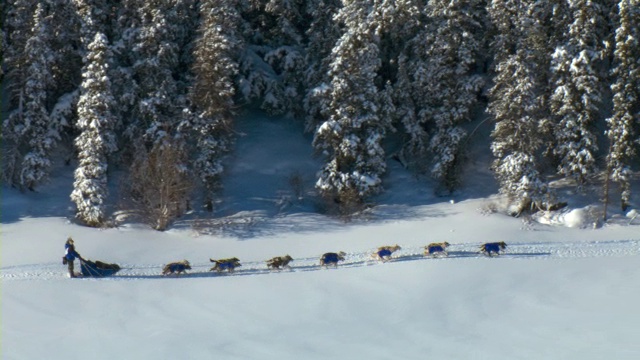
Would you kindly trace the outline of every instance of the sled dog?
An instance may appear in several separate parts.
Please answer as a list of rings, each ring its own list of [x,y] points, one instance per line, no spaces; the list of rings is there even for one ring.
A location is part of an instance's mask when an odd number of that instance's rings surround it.
[[[186,273],[186,270],[191,270],[191,268],[190,264],[187,260],[183,260],[178,262],[174,262],[167,264],[163,267],[162,275],[166,275],[175,273],[177,274]]]
[[[218,260],[210,259],[210,262],[216,263],[215,264],[210,270],[211,271],[215,271],[220,272],[226,270],[229,272],[233,272],[236,268],[241,266],[239,259],[234,257],[235,258],[222,259]]]
[[[401,249],[401,248],[398,244],[391,246],[382,246],[377,249],[376,253],[373,254],[373,257],[381,261],[386,261],[390,260],[392,253]]]
[[[342,252],[336,253],[329,252],[331,253],[326,253],[321,256],[320,261],[320,265],[323,266],[333,265],[333,266],[337,267],[339,261],[343,261],[346,254],[346,253]]]
[[[287,255],[283,256],[278,256],[266,261],[267,267],[271,269],[278,269],[278,270],[282,268],[290,268],[289,263],[289,262],[293,261],[292,257],[290,255]]]
[[[487,243],[483,244],[480,248],[480,252],[481,252],[489,256],[493,253],[497,255],[499,255],[500,250],[506,249],[506,245],[507,246],[505,242],[495,242],[493,243]]]
[[[432,243],[425,247],[424,255],[427,256],[435,256],[439,254],[441,254],[448,257],[448,253],[446,249],[450,244],[447,242],[443,242],[441,243]]]

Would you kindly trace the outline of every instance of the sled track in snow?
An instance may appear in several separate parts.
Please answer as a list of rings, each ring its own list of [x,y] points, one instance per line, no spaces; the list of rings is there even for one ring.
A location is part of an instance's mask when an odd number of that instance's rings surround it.
[[[569,258],[618,257],[640,255],[640,240],[613,240],[609,241],[579,242],[545,242],[508,244],[506,251],[498,256],[489,257],[479,252],[479,244],[452,244],[448,249],[448,257],[423,257],[423,247],[407,247],[394,253],[392,259],[385,264],[412,261],[459,261],[484,259],[488,261],[500,261],[504,259],[512,259],[525,260],[529,259],[546,260]],[[211,263],[192,262],[192,269],[186,274],[164,276],[160,275],[164,264],[121,264],[122,270],[112,277],[79,279],[83,281],[129,281],[147,279],[206,278],[276,274],[283,272],[300,272],[326,270],[318,264],[321,253],[316,257],[294,258],[290,269],[279,270],[269,270],[263,261],[241,261],[242,266],[232,273],[222,272],[210,272]],[[67,279],[65,266],[56,262],[4,267],[0,267],[0,281],[34,281]],[[337,270],[381,264],[372,257],[374,248],[366,251],[347,253],[344,261],[338,265]],[[335,271],[332,266],[329,271]],[[79,263],[75,268],[80,269]]]

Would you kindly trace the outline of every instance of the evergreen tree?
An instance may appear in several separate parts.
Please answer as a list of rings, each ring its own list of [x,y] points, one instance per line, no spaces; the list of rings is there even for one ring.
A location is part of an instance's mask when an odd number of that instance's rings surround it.
[[[305,15],[305,0],[253,0],[242,3],[243,35],[245,45],[241,54],[239,68],[240,73],[239,86],[239,91],[246,102],[258,101],[261,108],[273,114],[280,114],[297,115],[302,113],[302,100],[305,92],[304,83],[305,60],[304,52],[305,40],[304,33],[308,25],[308,19]]]
[[[127,139],[139,139],[143,131],[136,127],[142,123],[138,121],[139,116],[136,108],[141,91],[134,68],[138,60],[138,53],[132,50],[137,46],[136,42],[141,29],[141,22],[138,11],[142,0],[122,0],[117,5],[111,24],[113,37],[111,45],[113,50],[114,60],[112,83],[112,90],[117,103],[115,111],[121,122],[117,125],[120,135]],[[121,149],[123,156],[120,162],[128,164],[132,159],[132,154],[135,150],[133,146],[129,146],[131,142],[123,142]]]
[[[549,196],[548,187],[540,175],[537,156],[542,143],[540,125],[544,118],[544,84],[539,72],[546,67],[539,45],[546,32],[544,18],[538,17],[539,13],[534,11],[539,4],[533,1],[521,1],[517,19],[508,19],[511,26],[507,27],[502,23],[506,18],[504,11],[509,12],[513,10],[507,7],[496,7],[490,9],[491,18],[497,28],[509,29],[512,33],[502,34],[493,43],[497,52],[505,51],[512,54],[507,56],[503,54],[495,59],[500,59],[495,68],[494,84],[490,91],[490,100],[488,111],[496,121],[495,129],[492,133],[493,142],[491,148],[495,158],[493,169],[500,184],[500,192],[508,196],[516,204],[518,214],[532,207],[539,208],[549,204]],[[516,41],[512,45],[508,41]]]
[[[428,54],[427,62],[428,72],[425,79],[428,93],[420,116],[429,118],[433,131],[428,149],[434,154],[433,166],[430,173],[449,191],[453,191],[459,183],[458,175],[461,153],[461,145],[467,134],[460,125],[469,121],[471,108],[475,103],[483,82],[480,75],[473,73],[482,46],[484,21],[480,1],[469,0],[451,1],[434,0],[430,3],[429,14],[431,22],[425,35]]]
[[[107,36],[107,30],[110,28],[109,19],[113,5],[111,0],[73,0],[76,6],[77,12],[81,20],[81,40],[83,44],[84,51],[88,51],[89,44],[93,42],[95,34],[99,32]]]
[[[113,115],[113,109],[115,102],[111,92],[108,70],[111,54],[106,37],[103,33],[97,33],[89,45],[84,67],[81,93],[78,103],[78,121],[77,125],[81,132],[75,141],[78,152],[79,163],[75,173],[74,189],[71,194],[71,199],[77,206],[76,216],[87,225],[96,227],[104,224],[106,201],[108,196],[107,181],[108,156],[116,150],[116,142],[113,130],[116,122]]]
[[[71,126],[75,121],[73,108],[77,100],[77,91],[82,80],[81,76],[83,52],[83,47],[81,43],[81,21],[73,0],[46,0],[50,12],[47,18],[50,33],[56,35],[48,37],[53,54],[51,61],[51,71],[53,79],[53,85],[49,96],[53,105],[52,118],[56,118],[61,124],[66,133],[70,132]],[[68,101],[75,98],[76,101]]]
[[[492,63],[494,67],[515,53],[519,37],[521,36],[521,14],[525,12],[525,4],[518,0],[490,0],[487,5],[487,10],[490,20],[489,34],[491,50]]]
[[[631,164],[637,153],[633,142],[640,140],[640,41],[640,2],[636,0],[620,0],[618,4],[619,21],[615,36],[614,68],[612,72],[615,80],[611,87],[613,94],[613,115],[607,119],[608,128],[607,133],[610,145],[607,161],[607,175],[610,179],[619,184],[621,191],[621,206],[624,211],[629,205],[631,197]]]
[[[552,94],[550,98],[550,109],[556,120],[554,153],[559,160],[558,173],[573,178],[581,188],[586,182],[589,176],[594,174],[596,170],[595,153],[598,147],[593,127],[598,118],[599,106],[602,101],[600,64],[603,54],[604,27],[603,10],[600,2],[587,0],[578,0],[570,2],[571,23],[565,34],[565,42],[557,47],[552,55]]]
[[[234,78],[238,71],[237,54],[240,43],[236,29],[239,19],[236,1],[222,0],[208,0],[201,3],[201,34],[196,42],[194,55],[195,59],[193,68],[194,80],[190,96],[193,107],[193,113],[183,125],[192,130],[197,140],[197,156],[195,163],[196,172],[206,187],[205,202],[207,208],[212,209],[213,193],[219,186],[219,177],[223,170],[222,156],[230,150],[234,100]]]
[[[30,34],[33,17],[29,9],[33,8],[34,4],[33,0],[17,0],[10,3],[4,1],[0,3],[2,9],[0,25],[4,36],[1,67],[3,72],[2,81],[3,89],[3,109],[11,112],[7,118],[2,117],[2,135],[1,139],[2,149],[2,180],[10,184],[17,184],[19,177],[19,165],[22,159],[19,147],[19,139],[14,133],[14,127],[21,122],[24,99],[24,87],[26,62],[24,56],[24,48]]]
[[[419,168],[416,164],[420,162],[419,154],[426,154],[419,152],[408,152],[408,149],[415,149],[415,139],[422,145],[421,135],[425,135],[424,142],[428,141],[425,129],[418,123],[416,103],[412,97],[411,81],[405,61],[411,56],[411,65],[422,60],[407,54],[408,45],[418,32],[425,27],[428,22],[426,14],[423,2],[414,0],[375,0],[373,4],[373,13],[370,20],[374,35],[378,39],[381,62],[376,83],[381,95],[381,116],[391,122],[393,131],[399,128],[404,129],[407,134],[408,144],[394,154],[393,158],[398,160],[405,166],[410,166],[414,169]]]
[[[1,24],[7,35],[7,41],[3,61],[7,79],[7,89],[9,93],[9,107],[13,109],[17,108],[24,103],[24,85],[26,81],[26,70],[29,65],[26,59],[26,46],[27,42],[32,35],[34,16],[33,10],[36,6],[36,0],[14,0],[13,2],[6,4],[6,20]]]
[[[424,10],[419,29],[407,43],[395,38],[394,43],[406,43],[403,53],[397,60],[396,83],[395,97],[400,121],[407,135],[407,139],[401,152],[402,163],[420,172],[425,171],[430,159],[432,163],[430,173],[439,183],[443,191],[453,191],[458,185],[458,172],[462,155],[461,147],[466,134],[461,125],[469,120],[471,108],[476,101],[478,92],[482,85],[482,78],[474,72],[481,57],[479,53],[484,37],[486,15],[480,1],[471,0],[449,1],[432,0]],[[408,37],[412,31],[405,31]]]
[[[307,14],[312,20],[306,32],[308,43],[306,47],[306,56],[305,61],[307,68],[305,75],[305,81],[307,89],[303,102],[306,116],[305,127],[307,131],[312,132],[327,118],[328,100],[328,92],[330,80],[329,74],[330,62],[330,55],[334,45],[340,37],[340,30],[334,18],[340,6],[340,0],[307,1]]]
[[[26,42],[23,53],[26,67],[23,73],[12,79],[19,82],[18,105],[11,113],[3,125],[3,138],[10,141],[15,147],[15,155],[10,158],[19,163],[9,164],[8,167],[12,169],[8,175],[17,177],[10,180],[25,188],[32,190],[48,177],[51,163],[50,152],[55,146],[59,138],[59,125],[50,121],[47,107],[48,97],[48,90],[52,87],[51,61],[53,54],[49,46],[49,29],[45,20],[44,4],[38,4],[33,15],[31,35]],[[24,76],[24,83],[20,82],[20,76]],[[17,50],[15,54],[21,53]]]
[[[142,135],[148,145],[164,141],[169,137],[176,136],[181,117],[181,111],[185,108],[186,88],[182,88],[178,82],[179,77],[182,33],[183,29],[180,25],[180,11],[184,5],[184,1],[155,0],[143,2],[138,10],[140,20],[140,24],[135,33],[136,37],[132,51],[133,55],[132,71],[138,92],[136,96],[133,122],[128,126],[126,135],[135,140]]]
[[[536,85],[530,81],[536,77],[527,62],[524,54],[525,50],[521,50],[518,54],[512,56],[499,64],[496,68],[497,74],[494,80],[495,84],[491,90],[491,101],[489,107],[489,111],[496,121],[496,125],[492,135],[494,140],[491,146],[492,151],[496,159],[493,165],[493,169],[500,184],[500,192],[510,197],[515,202],[519,213],[533,205],[540,207],[546,202],[547,187],[538,170],[536,153],[541,144],[541,140],[537,133],[537,121],[536,116],[538,105],[535,92]]]
[[[419,116],[420,109],[419,106],[426,95],[423,91],[425,90],[420,84],[421,75],[424,63],[414,57],[410,54],[401,54],[398,59],[398,67],[397,80],[395,84],[396,91],[394,97],[396,104],[396,115],[403,130],[406,135],[406,139],[401,150],[398,155],[398,158],[403,165],[411,168],[419,172],[423,172],[426,167],[426,155],[428,152],[428,143],[429,137],[424,122],[426,118]],[[416,79],[410,75],[420,75]]]
[[[6,33],[4,29],[4,27],[3,27],[1,28],[0,29],[0,59],[2,59],[2,65],[0,65],[0,83],[2,82],[5,73],[3,63],[4,63],[6,42]],[[4,11],[1,11],[4,9],[0,9],[0,16],[4,16]]]
[[[379,50],[377,40],[369,26],[373,23],[369,20],[372,13],[367,1],[362,0],[344,1],[344,6],[337,15],[337,19],[344,23],[345,31],[333,50],[330,69],[331,83],[329,93],[329,117],[316,131],[314,145],[317,150],[327,155],[327,161],[321,172],[316,186],[324,196],[335,201],[344,206],[356,205],[368,196],[376,193],[381,190],[382,176],[387,168],[381,143],[389,126],[388,119],[382,119],[379,115],[380,107],[378,90],[375,84],[376,74],[380,67]]]
[[[398,58],[405,48],[408,40],[414,37],[419,28],[423,28],[426,24],[424,16],[419,9],[424,6],[421,0],[374,0],[372,6],[372,14],[369,21],[372,29],[379,42],[381,64],[378,74],[377,85],[380,89],[384,87],[387,82],[395,83],[397,79],[398,64]],[[406,89],[402,89],[399,91],[406,91]]]

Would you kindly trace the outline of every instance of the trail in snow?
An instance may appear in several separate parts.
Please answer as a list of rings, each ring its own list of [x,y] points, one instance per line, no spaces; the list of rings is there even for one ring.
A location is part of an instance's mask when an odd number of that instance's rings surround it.
[[[609,241],[579,242],[548,242],[508,244],[506,251],[498,256],[489,257],[479,252],[479,244],[452,244],[448,249],[448,256],[424,257],[422,247],[408,247],[394,253],[392,259],[384,264],[411,261],[458,261],[468,259],[486,259],[490,261],[498,261],[502,259],[530,259],[547,260],[569,258],[640,256],[640,240],[613,240]],[[114,276],[105,278],[89,278],[81,280],[117,281],[176,278],[212,278],[224,276],[239,276],[324,270],[319,264],[319,254],[318,257],[297,258],[290,264],[291,268],[282,270],[269,270],[264,261],[241,262],[242,266],[232,273],[224,272],[210,272],[211,263],[192,263],[192,270],[186,274],[165,276],[160,275],[164,264],[119,264],[123,269]],[[4,281],[21,280],[45,280],[66,279],[66,266],[56,262],[5,267],[0,267],[0,279]],[[347,253],[344,261],[339,264],[337,269],[359,267],[379,264],[383,263],[373,258],[374,248],[364,252]],[[80,264],[75,267],[80,270]]]

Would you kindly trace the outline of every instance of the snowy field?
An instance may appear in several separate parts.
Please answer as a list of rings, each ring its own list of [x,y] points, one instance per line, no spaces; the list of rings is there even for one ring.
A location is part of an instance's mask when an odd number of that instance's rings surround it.
[[[235,162],[226,181],[224,201],[218,209],[219,221],[205,221],[198,211],[177,222],[169,231],[160,233],[130,221],[111,229],[93,229],[77,225],[70,215],[68,195],[71,188],[72,168],[60,168],[58,179],[33,194],[2,187],[1,262],[1,358],[5,360],[46,359],[442,359],[640,359],[640,218],[632,218],[637,213],[617,214],[609,224],[598,226],[591,208],[582,206],[524,221],[494,211],[500,200],[492,195],[495,183],[470,185],[451,198],[436,198],[410,175],[390,163],[389,190],[365,217],[346,223],[316,213],[309,199],[299,200],[290,198],[285,180],[294,170],[303,174],[311,190],[316,163],[306,160],[311,149],[307,138],[283,143],[271,140],[278,132],[296,130],[272,120],[256,126],[238,124],[245,136],[238,140]],[[75,238],[77,250],[86,258],[120,264],[124,268],[115,277],[100,279],[68,279],[61,259],[67,235]],[[238,257],[243,265],[233,274],[209,272],[209,258]],[[160,276],[164,263],[187,259],[194,267],[186,276]],[[490,258],[477,253],[480,243],[504,240],[508,245],[505,254]],[[423,258],[424,245],[442,241],[451,243],[448,258]],[[337,269],[320,269],[317,258],[329,251],[348,253]],[[263,261],[286,253],[294,257],[291,270],[268,271]],[[390,263],[373,261],[370,254],[380,245],[402,245]],[[485,173],[478,173],[479,179],[490,179]]]

